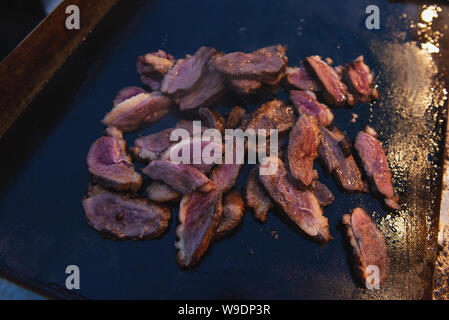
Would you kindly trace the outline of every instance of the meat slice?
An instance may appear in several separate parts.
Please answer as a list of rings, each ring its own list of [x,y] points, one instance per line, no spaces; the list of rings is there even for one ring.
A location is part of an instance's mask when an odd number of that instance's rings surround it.
[[[139,73],[141,81],[143,84],[149,87],[154,91],[156,91],[160,89],[162,81],[165,75],[173,66],[175,62],[173,56],[169,55],[165,52],[161,50],[151,53],[146,54],[138,57],[136,64],[137,72]]]
[[[354,101],[353,96],[348,93],[346,86],[342,82],[336,71],[318,56],[312,56],[306,58],[304,62],[307,72],[315,78],[319,84],[322,93],[326,103],[333,106],[341,107],[347,105],[353,105]]]
[[[197,84],[189,91],[184,95],[176,100],[179,105],[181,111],[189,110],[201,107],[206,107],[210,106],[216,102],[224,94],[226,89],[223,82],[223,78],[221,74],[211,68],[207,68],[204,72]]]
[[[317,149],[321,143],[320,136],[320,130],[316,118],[306,114],[302,114],[290,132],[288,148],[288,162],[290,171],[293,177],[299,181],[306,187],[310,185],[314,178],[313,163],[318,154]]]
[[[138,191],[142,185],[143,179],[141,175],[136,173],[130,157],[126,152],[126,143],[121,132],[117,129],[112,127],[106,130],[107,136],[98,139],[91,146],[87,156],[87,164],[89,173],[92,175],[93,181],[105,187],[120,191]]]
[[[369,130],[359,132],[354,145],[363,164],[365,172],[372,182],[372,187],[385,197],[385,202],[391,209],[400,209],[394,198],[394,193],[391,179],[392,177],[388,166],[388,162],[385,151],[382,146],[381,142],[371,135]]]
[[[210,192],[204,193],[196,191],[186,195],[181,200],[179,212],[179,224],[176,230],[176,234],[178,239],[174,246],[178,249],[177,260],[178,264],[184,268],[191,268],[198,264],[201,258],[207,250],[211,242],[214,235],[222,214],[222,193],[217,187]]]
[[[284,102],[280,100],[273,100],[264,104],[260,107],[253,113],[252,118],[248,125],[246,129],[254,129],[257,135],[259,129],[263,129],[267,130],[265,134],[269,135],[269,129],[277,129],[279,135],[287,133],[291,128],[295,122],[295,116],[293,108]]]
[[[274,201],[279,204],[290,219],[308,235],[315,240],[324,243],[330,241],[332,238],[329,232],[328,220],[323,216],[323,212],[317,199],[310,190],[302,191],[295,187],[288,179],[288,174],[284,165],[280,159],[276,157],[267,157],[265,163],[260,166],[268,168],[277,168],[276,173],[269,175],[264,175],[259,172],[259,179]]]
[[[149,199],[156,202],[171,202],[179,200],[181,198],[181,194],[174,190],[172,188],[165,184],[161,182],[157,181],[153,181],[147,189],[146,191]]]
[[[243,199],[239,192],[235,191],[232,191],[224,197],[222,210],[223,210],[222,216],[219,223],[214,235],[213,240],[216,241],[221,239],[232,232],[236,228],[241,224],[244,215],[244,211],[245,207]]]
[[[151,239],[159,237],[166,231],[171,215],[168,207],[158,204],[153,203],[146,199],[140,198],[131,198],[127,195],[122,195],[107,191],[98,186],[90,186],[88,194],[83,200],[83,205],[87,219],[90,225],[99,232],[104,235],[116,239]]]
[[[342,147],[342,141],[345,141],[345,137],[337,128],[333,128],[332,131],[325,128],[321,127],[321,138],[322,142],[318,150],[319,155],[325,166],[329,174],[333,174],[335,181],[345,190],[351,192],[365,192],[367,188],[366,183],[362,180],[362,175],[350,151],[349,154]]]
[[[303,91],[291,90],[290,93],[290,99],[293,105],[299,114],[306,114],[317,117],[318,121],[321,126],[326,127],[332,123],[334,116],[330,109],[326,105],[321,103],[317,101],[315,97],[308,93]]]
[[[269,210],[275,206],[271,198],[259,180],[259,166],[257,165],[251,170],[246,182],[245,187],[245,195],[246,205],[254,210],[254,217],[258,220],[262,222],[266,222],[267,220]]]
[[[212,63],[216,70],[220,71],[227,77],[234,80],[239,79],[267,82],[273,81],[279,78],[279,73],[283,71],[286,65],[288,60],[285,54],[286,48],[280,45],[276,45],[260,49],[252,53],[235,52],[221,56],[219,56],[212,60]]]
[[[239,95],[252,95],[258,92],[258,91],[262,86],[262,82],[258,81],[259,80],[243,79],[229,79],[226,83],[231,90]]]
[[[142,89],[135,87],[128,87],[121,90],[117,95],[114,101],[112,110],[108,113],[106,115],[102,121],[106,126],[113,126],[124,132],[129,132],[137,130],[144,125],[154,122],[160,119],[168,113],[172,103],[170,99],[159,92],[148,93]]]
[[[227,120],[226,124],[226,128],[229,129],[237,129],[242,119],[246,114],[246,110],[240,107],[236,106],[235,106],[230,113]]]
[[[353,61],[345,66],[342,70],[342,78],[349,90],[354,96],[357,101],[363,103],[369,102],[378,98],[378,92],[376,88],[371,88],[374,82],[374,75],[368,66],[364,62],[364,56],[360,56]]]
[[[314,79],[309,75],[305,68],[301,67],[302,68],[296,67],[287,67],[286,72],[286,82],[290,87],[304,91],[310,91],[317,92],[319,89],[318,85]]]
[[[216,129],[223,133],[226,125],[226,121],[221,115],[221,114],[215,111],[208,108],[200,108],[198,111],[199,115],[201,119],[207,127]]]
[[[208,61],[216,52],[214,48],[208,47],[201,47],[194,55],[177,61],[176,65],[166,74],[162,83],[161,90],[163,93],[172,96],[178,96],[190,91],[197,84],[208,67]]]
[[[143,172],[154,180],[158,180],[165,183],[182,194],[187,194],[197,189],[203,192],[209,192],[212,187],[212,183],[202,172],[191,166],[184,164],[176,164],[167,160],[153,160],[147,167],[143,169]]]
[[[322,208],[329,206],[334,200],[334,196],[332,192],[327,188],[327,186],[318,181],[315,181],[315,185],[313,186],[312,191],[316,197],[319,203]]]
[[[351,214],[345,214],[343,217],[343,223],[345,226],[348,239],[353,251],[354,267],[356,273],[364,285],[368,285],[369,280],[372,287],[376,285],[375,277],[370,275],[377,266],[379,272],[378,285],[382,285],[388,276],[389,264],[389,259],[384,238],[368,214],[362,208],[355,208]]]

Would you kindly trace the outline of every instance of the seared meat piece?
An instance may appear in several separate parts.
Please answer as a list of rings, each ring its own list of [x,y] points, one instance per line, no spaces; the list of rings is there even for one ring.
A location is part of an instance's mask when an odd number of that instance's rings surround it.
[[[315,240],[321,242],[329,242],[332,238],[329,232],[328,220],[323,216],[323,212],[319,204],[317,199],[312,192],[308,190],[304,191],[299,190],[289,181],[287,171],[282,162],[279,158],[269,157],[265,159],[267,160],[261,167],[270,168],[277,167],[276,173],[269,175],[264,175],[259,173],[259,179],[275,202],[279,204],[291,220],[297,225],[307,234]]]
[[[161,90],[163,93],[172,96],[178,96],[187,93],[198,83],[203,74],[208,69],[208,61],[216,52],[214,48],[208,47],[201,47],[194,55],[178,61],[174,67],[166,74],[162,83]]]
[[[321,143],[320,138],[320,130],[318,126],[317,119],[314,117],[306,114],[302,114],[290,132],[290,135],[288,147],[288,163],[290,171],[293,177],[302,183],[306,187],[312,183],[314,177],[313,168],[313,163],[318,154],[317,149]]]
[[[306,92],[302,91],[292,90],[290,93],[290,99],[293,105],[299,114],[306,114],[316,116],[318,121],[321,126],[326,127],[332,123],[334,116],[330,109],[325,105],[319,102],[310,94]]]
[[[165,184],[161,182],[157,181],[153,181],[146,191],[148,196],[150,200],[152,200],[156,202],[170,202],[179,200],[181,198],[181,194],[174,190],[172,188]]]
[[[173,56],[169,55],[160,49],[159,51],[151,53],[146,54],[138,57],[136,65],[141,80],[143,84],[149,87],[154,91],[156,91],[160,89],[162,81],[165,75],[173,66],[175,62]]]
[[[373,84],[374,80],[374,76],[372,72],[368,66],[364,62],[364,56],[360,56],[352,62],[346,65],[342,70],[342,78],[345,83],[350,91],[358,102],[365,103],[369,102],[378,98],[378,92],[376,88],[370,88]]]
[[[222,215],[222,194],[217,187],[210,192],[203,193],[196,191],[186,195],[181,200],[179,212],[179,225],[176,230],[178,240],[174,245],[178,249],[177,260],[178,264],[184,268],[190,268],[195,266],[200,260],[208,248],[210,244]]]
[[[354,101],[353,96],[348,93],[345,85],[341,81],[336,71],[325,62],[318,56],[312,56],[305,59],[304,64],[309,74],[315,77],[321,88],[322,93],[326,103],[330,105],[339,107],[347,105],[353,105]]]
[[[226,124],[226,128],[229,129],[237,129],[242,119],[245,115],[246,114],[246,110],[240,107],[236,106],[235,106],[230,113],[227,120]]]
[[[235,191],[232,191],[224,197],[222,210],[223,210],[222,216],[219,223],[214,235],[213,240],[216,241],[221,239],[234,230],[242,221],[244,215],[244,211],[245,207],[243,199],[239,192]]]
[[[354,265],[356,273],[360,278],[364,285],[368,285],[367,280],[371,277],[371,286],[375,285],[374,278],[370,276],[373,271],[373,266],[378,268],[379,274],[378,284],[381,285],[386,279],[388,275],[389,265],[389,259],[384,238],[374,223],[366,212],[360,208],[355,208],[351,214],[345,214],[343,217],[343,223],[346,227],[346,231],[349,242],[353,250]]]
[[[213,185],[209,179],[201,172],[194,167],[184,164],[176,164],[167,160],[154,160],[142,171],[154,180],[158,180],[163,182],[182,194],[187,194],[197,189],[203,192],[209,192]]]
[[[255,80],[269,83],[278,79],[280,73],[284,70],[288,60],[285,54],[286,48],[280,45],[260,49],[252,53],[235,52],[221,56],[219,56],[212,60],[212,63],[216,70],[221,72],[230,79],[237,80]]]
[[[372,187],[385,197],[385,202],[391,209],[400,209],[394,198],[394,193],[392,183],[391,181],[392,177],[388,166],[388,162],[385,151],[382,146],[380,141],[370,134],[361,130],[358,134],[354,145],[364,166],[365,172],[372,182]]]
[[[336,128],[332,129],[332,131],[322,127],[321,130],[321,138],[322,142],[318,150],[320,156],[329,174],[333,174],[335,179],[343,189],[352,192],[364,192],[367,188],[366,184],[362,179],[362,175],[352,155],[345,156],[340,142],[346,137]]]
[[[111,127],[106,130],[107,136],[100,138],[93,143],[87,155],[87,162],[88,170],[95,182],[105,187],[114,189],[118,191],[126,191],[128,190],[135,191],[139,190],[143,181],[141,174],[136,173],[130,157],[126,152],[126,143],[121,132],[115,128]]]
[[[250,95],[254,94],[262,87],[262,83],[260,81],[248,79],[229,79],[227,82],[228,87],[234,92],[238,94],[239,95]]]
[[[280,100],[274,100],[264,104],[260,107],[253,113],[252,118],[246,129],[254,129],[257,135],[258,129],[266,129],[269,136],[269,129],[277,129],[280,136],[286,133],[290,130],[293,125],[295,121],[295,116],[293,108],[284,102]]]
[[[200,108],[198,112],[201,119],[205,124],[207,127],[216,129],[223,133],[226,125],[226,121],[221,115],[221,114],[215,111],[208,108]]]
[[[158,92],[149,93],[137,87],[128,87],[121,90],[117,95],[114,101],[112,110],[108,113],[106,115],[102,122],[107,126],[113,126],[124,132],[134,131],[140,128],[144,125],[158,120],[168,113],[172,103],[170,99]]]
[[[88,194],[83,200],[83,205],[89,224],[103,235],[117,239],[152,239],[161,236],[167,228],[171,216],[169,208],[162,205],[153,203],[146,199],[140,198],[130,198],[126,195],[122,195],[110,192],[97,186],[90,186]]]
[[[228,192],[234,186],[244,162],[244,158],[237,160],[237,155],[234,151],[234,159],[233,163],[226,164],[225,161],[212,170],[211,175],[210,173],[210,178],[219,189],[224,193]],[[244,153],[240,156],[244,157]]]
[[[309,91],[317,92],[319,89],[318,85],[312,78],[308,73],[305,68],[301,67],[302,68],[294,67],[287,67],[286,72],[286,81],[289,86],[299,90],[306,91],[311,90]]]
[[[312,190],[318,201],[321,207],[326,207],[330,205],[334,200],[334,196],[331,191],[327,188],[327,186],[323,184],[318,181],[315,181],[315,183],[312,189]]]
[[[200,107],[206,107],[210,106],[218,100],[225,92],[225,87],[223,83],[223,79],[221,74],[211,68],[207,68],[203,73],[197,84],[187,93],[178,99],[176,99],[177,103],[179,104],[180,110],[189,110],[194,109]]]
[[[259,166],[257,165],[251,170],[246,182],[245,189],[245,198],[247,206],[254,210],[254,217],[258,220],[262,222],[266,222],[268,213],[269,210],[274,207],[274,204],[264,187],[259,180]]]

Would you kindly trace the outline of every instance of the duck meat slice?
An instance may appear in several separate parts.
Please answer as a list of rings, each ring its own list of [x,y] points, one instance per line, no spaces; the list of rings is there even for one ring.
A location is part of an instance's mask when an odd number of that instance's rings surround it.
[[[258,175],[259,177],[259,167],[257,164],[250,172],[245,185],[245,198],[247,206],[253,209],[254,213],[254,217],[261,222],[266,222],[267,220],[269,210],[274,207],[274,203],[264,187],[259,180]]]
[[[174,190],[172,188],[165,184],[159,181],[153,181],[147,189],[146,191],[149,199],[156,202],[172,202],[177,201],[181,198],[181,194]]]
[[[112,110],[108,113],[106,115],[102,121],[106,126],[113,126],[124,132],[130,132],[138,130],[145,125],[156,121],[160,119],[168,113],[173,102],[167,97],[158,92],[149,93],[142,89],[135,87],[128,87],[121,90],[117,95],[114,101]]]
[[[345,214],[343,217],[343,223],[346,228],[346,233],[352,250],[354,261],[354,268],[358,277],[360,278],[364,285],[376,286],[376,279],[375,274],[377,269],[378,273],[377,284],[380,285],[384,283],[388,275],[389,265],[389,259],[384,237],[370,217],[362,208],[357,208],[352,211],[352,214]]]
[[[207,250],[213,238],[214,234],[222,215],[222,193],[217,187],[210,192],[204,193],[196,191],[183,196],[180,204],[179,215],[179,224],[176,230],[176,234],[178,238],[174,246],[178,249],[177,257],[177,262],[183,268],[191,268],[198,264],[201,258]]]
[[[306,114],[317,117],[319,124],[324,127],[328,127],[332,123],[334,116],[332,112],[326,105],[319,102],[316,99],[310,92],[299,91],[295,90],[290,90],[290,99],[293,105],[299,114]]]
[[[184,59],[178,60],[174,67],[166,74],[162,83],[161,90],[163,93],[171,96],[178,96],[189,92],[199,81],[208,67],[208,61],[217,51],[211,47],[201,47],[195,54]]]
[[[308,73],[312,75],[317,81],[321,87],[320,90],[326,103],[333,106],[340,107],[347,105],[353,105],[354,101],[353,96],[348,93],[345,85],[344,85],[336,71],[318,56],[313,56],[305,58],[304,65],[306,68]]]
[[[113,127],[105,129],[107,136],[97,139],[91,146],[87,156],[87,164],[89,173],[92,175],[93,181],[105,187],[120,191],[126,191],[130,190],[135,192],[139,190],[143,181],[142,175],[136,173],[130,157],[126,152],[126,143],[121,132]]]
[[[234,92],[239,95],[252,95],[258,92],[258,91],[262,86],[262,82],[256,80],[246,79],[229,79],[226,83],[230,89]]]
[[[176,164],[167,160],[154,160],[146,168],[142,169],[145,174],[154,180],[158,180],[165,183],[175,190],[183,194],[187,194],[197,189],[203,192],[209,192],[213,186],[210,180],[200,171],[190,165],[182,164]]]
[[[162,50],[160,50],[152,53],[148,53],[137,58],[136,67],[138,73],[139,73],[141,81],[143,84],[149,87],[154,91],[160,90],[162,80],[167,72],[172,68],[175,63],[173,56],[169,55]]]
[[[354,96],[357,101],[361,103],[365,103],[369,102],[378,98],[378,92],[376,88],[372,88],[374,81],[374,75],[370,68],[364,62],[364,56],[360,56],[353,61],[342,68],[342,78],[345,83],[350,91]]]
[[[321,142],[320,137],[320,130],[318,126],[317,119],[314,117],[306,114],[302,114],[297,121],[290,132],[288,148],[288,166],[293,177],[299,181],[302,185],[306,187],[310,185],[314,179],[313,164],[318,155],[317,150]]]
[[[166,230],[171,216],[169,208],[160,204],[156,204],[144,198],[131,198],[127,195],[122,195],[108,191],[98,186],[90,186],[88,194],[83,200],[83,205],[89,224],[95,229],[103,235],[116,239],[131,239],[135,240],[142,239],[152,239],[160,237]]]
[[[304,91],[308,91],[317,92],[319,89],[318,85],[308,73],[305,68],[301,67],[302,68],[296,67],[287,67],[286,74],[285,78],[287,83],[290,87]]]
[[[345,190],[351,192],[363,192],[367,191],[367,184],[362,180],[362,175],[351,153],[347,154],[342,147],[345,137],[337,128],[333,128],[331,131],[321,126],[321,144],[318,150],[319,155],[325,166],[329,174],[333,174],[335,181]]]
[[[264,172],[259,172],[259,179],[274,201],[281,206],[283,210],[292,221],[308,235],[313,239],[320,242],[325,243],[331,240],[332,238],[329,232],[328,220],[323,215],[323,211],[319,204],[318,200],[312,192],[308,190],[304,191],[300,190],[289,181],[287,171],[284,165],[280,159],[276,157],[268,157],[262,165],[261,163],[261,168],[275,168],[276,170],[272,175],[262,173]]]
[[[385,197],[385,201],[386,205],[393,209],[400,209],[394,198],[394,192],[392,184],[392,176],[389,169],[388,162],[385,151],[382,146],[381,142],[372,135],[370,129],[358,133],[354,146],[363,164],[366,175],[370,178],[372,187]]]
[[[222,207],[223,213],[214,235],[213,240],[215,241],[219,240],[228,235],[240,225],[242,221],[244,214],[245,207],[243,199],[240,193],[236,191],[232,191],[224,197]]]
[[[312,191],[316,197],[321,207],[323,208],[328,206],[334,201],[334,197],[333,193],[329,190],[327,186],[320,182],[316,180],[312,189]]]
[[[225,128],[226,124],[226,120],[223,118],[221,114],[209,108],[201,108],[197,111],[201,119],[207,127],[216,129],[220,131],[222,133],[224,133]]]
[[[295,114],[293,108],[284,102],[280,100],[274,100],[264,104],[253,112],[252,118],[246,128],[255,130],[256,135],[259,129],[265,129],[268,136],[270,129],[277,129],[279,136],[287,133],[291,129],[295,122]]]
[[[226,123],[226,128],[229,129],[237,129],[239,126],[242,119],[246,114],[246,110],[240,107],[236,106],[231,110]]]

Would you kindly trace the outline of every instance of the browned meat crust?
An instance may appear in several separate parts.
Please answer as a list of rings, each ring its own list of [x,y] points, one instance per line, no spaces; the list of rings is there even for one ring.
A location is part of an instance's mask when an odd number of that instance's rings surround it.
[[[271,198],[259,180],[258,175],[259,177],[259,166],[257,165],[251,170],[246,182],[245,187],[245,195],[246,205],[254,210],[254,217],[258,220],[262,222],[266,222],[267,220],[269,210],[275,206]]]
[[[246,114],[246,110],[240,107],[236,106],[235,106],[230,113],[227,120],[226,127],[228,129],[237,129],[242,119],[245,115]]]
[[[308,73],[305,68],[301,67],[302,68],[294,67],[286,67],[286,74],[285,78],[287,83],[290,87],[301,90],[306,91],[311,90],[309,91],[317,92],[319,89],[318,85]]]
[[[107,136],[100,138],[93,143],[87,155],[87,164],[88,170],[92,177],[93,181],[105,187],[120,191],[138,191],[142,185],[143,179],[141,175],[136,173],[130,157],[126,152],[126,143],[121,132],[117,129],[112,127],[106,130]]]
[[[221,114],[215,111],[208,108],[201,108],[197,111],[201,119],[207,127],[216,129],[223,133],[225,128],[226,122],[226,121],[221,115]]]
[[[334,116],[330,109],[325,105],[317,101],[315,97],[311,94],[307,92],[300,91],[294,90],[290,90],[290,99],[296,109],[299,114],[306,114],[317,117],[318,122],[321,126],[326,127],[332,123]]]
[[[346,227],[346,231],[349,242],[353,250],[354,266],[357,275],[365,285],[368,278],[371,280],[371,285],[375,285],[375,280],[371,277],[370,279],[369,266],[376,266],[379,270],[379,285],[383,284],[388,275],[389,263],[389,259],[386,246],[385,241],[381,233],[377,228],[375,224],[364,210],[360,208],[357,208],[353,210],[352,214],[347,214],[343,216],[343,223]]]
[[[378,92],[376,88],[371,88],[374,82],[374,75],[368,66],[364,62],[364,56],[360,56],[353,61],[345,66],[342,70],[342,78],[345,83],[348,87],[350,91],[358,102],[365,103],[369,102],[378,98]]]
[[[181,194],[174,190],[172,188],[165,184],[161,182],[157,181],[153,181],[147,189],[146,191],[148,196],[150,200],[157,202],[172,202],[177,201],[181,198]]]
[[[215,233],[213,240],[216,241],[221,239],[232,232],[242,221],[245,207],[243,199],[239,192],[236,191],[232,191],[226,195],[223,201],[223,213]]]
[[[279,204],[290,219],[308,235],[313,239],[320,242],[325,243],[331,240],[332,238],[329,232],[328,220],[323,216],[323,212],[316,198],[312,192],[308,190],[304,191],[299,190],[288,180],[287,171],[279,158],[269,157],[266,162],[261,167],[272,168],[277,166],[277,172],[271,175],[265,175],[259,174],[259,179],[275,202]]]
[[[280,100],[274,100],[264,104],[260,107],[252,114],[252,118],[248,125],[246,129],[253,129],[257,133],[259,129],[265,129],[268,136],[270,129],[277,129],[279,135],[286,134],[291,128],[295,122],[295,116],[293,108],[284,102]]]
[[[110,192],[98,186],[90,186],[88,194],[83,200],[83,205],[89,224],[103,235],[116,239],[151,239],[159,237],[166,231],[171,216],[169,208],[162,205],[153,203],[146,199],[142,198],[130,198],[126,195],[122,195]]]

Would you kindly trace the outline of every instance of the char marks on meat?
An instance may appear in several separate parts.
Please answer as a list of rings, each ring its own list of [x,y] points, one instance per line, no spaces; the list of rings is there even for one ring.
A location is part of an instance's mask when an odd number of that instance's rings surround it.
[[[371,88],[374,82],[374,76],[372,72],[368,66],[364,62],[364,56],[360,56],[352,62],[346,65],[342,70],[342,78],[348,87],[348,88],[358,102],[365,103],[369,102],[378,98],[378,92],[376,88]]]
[[[362,175],[351,153],[346,156],[341,146],[341,142],[345,137],[336,127],[331,130],[321,127],[321,138],[322,142],[318,150],[320,156],[329,174],[333,174],[336,181],[343,189],[352,192],[365,192],[367,188],[366,183],[362,180]]]
[[[225,129],[226,124],[226,120],[221,116],[221,114],[215,111],[208,108],[200,108],[198,111],[200,117],[207,127],[216,129],[223,133]]]
[[[107,136],[100,138],[93,143],[87,155],[87,162],[88,170],[95,182],[107,188],[111,188],[118,191],[139,191],[143,181],[141,174],[136,173],[130,157],[126,152],[126,143],[121,132],[113,127],[109,127],[106,131]]]
[[[310,190],[301,191],[289,181],[287,171],[284,165],[280,159],[275,157],[270,157],[260,166],[266,168],[277,168],[276,172],[270,175],[259,173],[259,179],[275,202],[279,204],[290,219],[308,235],[317,241],[325,243],[331,240],[332,238],[329,232],[328,220],[323,216],[323,212],[314,194]]]
[[[394,198],[394,192],[391,179],[392,177],[389,169],[388,162],[385,151],[382,146],[381,142],[371,135],[369,130],[359,132],[354,145],[363,164],[365,172],[372,182],[372,187],[385,197],[387,206],[393,209],[400,209]]]
[[[168,113],[172,104],[171,100],[159,92],[148,93],[142,89],[135,87],[128,87],[121,90],[117,95],[114,101],[112,110],[108,113],[107,113],[102,122],[107,126],[113,126],[124,132],[130,132],[139,129],[145,125],[156,121],[160,119]]]
[[[235,191],[232,191],[224,197],[222,210],[223,210],[222,216],[219,223],[214,236],[213,240],[217,241],[229,234],[239,226],[242,221],[244,213],[245,207],[243,199],[239,192]]]
[[[344,85],[336,71],[318,56],[313,56],[305,58],[304,64],[309,74],[315,77],[321,88],[321,92],[327,104],[334,106],[341,107],[347,105],[353,105],[354,99],[352,95],[348,93],[345,85]]]
[[[182,164],[176,164],[167,160],[154,160],[142,171],[144,173],[154,180],[158,180],[165,183],[182,194],[187,194],[197,189],[203,192],[209,192],[213,185],[209,179],[200,171],[190,165]]]
[[[181,198],[181,194],[174,190],[170,187],[167,185],[159,181],[153,181],[147,189],[146,191],[149,199],[156,202],[173,202],[178,200]]]
[[[320,138],[320,130],[316,118],[303,113],[297,121],[290,132],[288,148],[288,163],[290,171],[293,177],[306,187],[310,185],[314,178],[313,163],[318,154],[317,149],[321,143]]]
[[[315,183],[312,189],[312,190],[318,201],[321,207],[326,207],[330,205],[334,200],[334,196],[331,191],[327,188],[327,186],[318,181],[315,181]]]
[[[254,217],[258,220],[262,222],[266,222],[267,220],[269,210],[274,207],[274,203],[264,187],[259,180],[259,167],[257,164],[250,172],[245,185],[245,198],[247,206],[253,209],[254,213]]]
[[[293,105],[299,114],[306,114],[317,117],[318,122],[321,126],[326,127],[332,123],[334,116],[330,109],[326,105],[321,103],[317,101],[315,97],[308,93],[303,91],[292,90],[290,93],[290,99]]]
[[[165,75],[173,66],[175,62],[173,56],[169,55],[165,52],[161,50],[151,53],[146,54],[138,57],[137,60],[136,66],[142,83],[151,88],[154,92],[160,89],[162,81]]]
[[[226,123],[226,128],[229,129],[237,129],[239,126],[242,119],[246,114],[246,110],[240,107],[236,106],[231,110]]]
[[[171,216],[169,208],[162,205],[153,203],[146,199],[140,198],[130,198],[126,195],[122,195],[110,192],[98,186],[90,186],[88,194],[83,200],[83,205],[89,224],[103,235],[117,239],[152,239],[161,236],[167,228]]]
[[[260,81],[248,79],[229,79],[226,83],[231,90],[239,95],[251,95],[256,94],[261,87],[262,87],[262,83]]]
[[[208,248],[210,244],[222,215],[222,193],[217,187],[210,192],[203,193],[196,191],[186,195],[181,200],[179,212],[179,224],[176,230],[178,241],[174,244],[178,250],[177,259],[179,265],[184,268],[190,268],[195,266],[200,260]]]
[[[216,52],[214,48],[208,47],[202,47],[192,56],[188,57],[185,59],[178,60],[174,67],[166,74],[162,83],[161,90],[164,94],[176,97],[185,94],[195,87],[198,83],[208,67],[208,61]]]
[[[314,79],[309,75],[305,68],[301,67],[302,68],[294,67],[287,67],[286,72],[286,82],[290,87],[304,91],[310,91],[317,92],[319,89],[318,85]]]
[[[379,273],[379,284],[383,284],[388,275],[389,265],[389,259],[384,238],[368,214],[362,208],[357,208],[353,210],[352,214],[345,214],[343,217],[343,223],[345,226],[348,239],[353,251],[354,265],[356,273],[365,286],[367,279],[370,279],[370,275],[372,271],[372,266],[378,267]],[[374,279],[371,279],[371,285],[375,286]]]
[[[295,116],[293,108],[284,102],[280,100],[273,100],[264,104],[260,107],[253,113],[252,118],[248,125],[246,129],[253,129],[257,134],[259,129],[265,129],[268,136],[270,129],[277,129],[279,135],[283,135],[289,131],[295,122]]]

